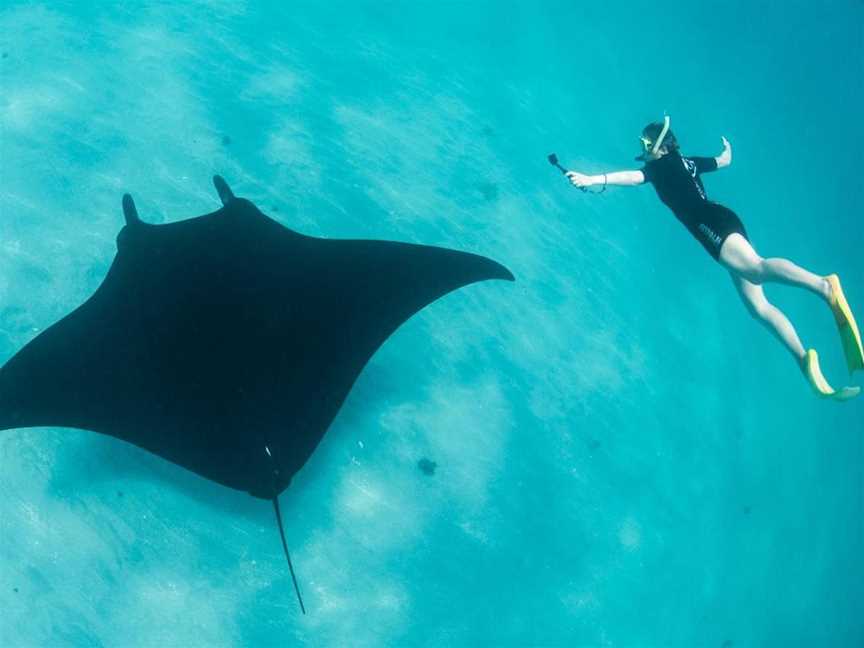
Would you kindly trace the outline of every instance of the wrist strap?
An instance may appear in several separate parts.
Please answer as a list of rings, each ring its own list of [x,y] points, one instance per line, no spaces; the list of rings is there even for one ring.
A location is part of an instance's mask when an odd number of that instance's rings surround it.
[[[599,191],[590,191],[588,187],[579,187],[583,193],[593,193],[598,194],[603,193],[606,189],[608,181],[607,174],[603,174],[604,179],[603,186]]]

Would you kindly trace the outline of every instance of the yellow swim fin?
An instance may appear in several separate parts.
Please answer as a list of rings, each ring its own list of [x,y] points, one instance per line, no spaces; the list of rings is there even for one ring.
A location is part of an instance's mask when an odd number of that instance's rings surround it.
[[[832,296],[830,304],[833,313],[839,330],[847,364],[850,374],[856,370],[864,370],[864,350],[858,328],[851,310],[843,293],[839,278],[835,273],[826,277],[832,289]]]
[[[822,373],[819,364],[818,354],[814,349],[810,349],[806,353],[802,366],[807,377],[813,389],[820,397],[829,398],[840,401],[848,400],[859,395],[861,390],[860,387],[855,386],[851,387],[846,387],[836,390],[827,382]]]

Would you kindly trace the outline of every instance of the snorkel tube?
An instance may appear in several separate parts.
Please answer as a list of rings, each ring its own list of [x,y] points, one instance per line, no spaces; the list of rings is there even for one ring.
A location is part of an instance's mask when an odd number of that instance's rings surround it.
[[[656,155],[660,148],[668,132],[670,127],[671,119],[668,114],[664,114],[664,124],[662,129],[658,137],[651,150],[652,155]]]

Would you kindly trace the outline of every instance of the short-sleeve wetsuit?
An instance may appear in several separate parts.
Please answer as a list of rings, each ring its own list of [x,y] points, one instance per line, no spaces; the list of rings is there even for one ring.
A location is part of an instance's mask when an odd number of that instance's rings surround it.
[[[726,238],[734,232],[748,238],[742,222],[733,211],[717,203],[708,200],[700,175],[717,169],[716,159],[708,157],[685,157],[675,150],[645,164],[642,170],[646,182],[652,183],[661,201],[669,207],[675,215],[715,260],[719,259],[720,250]]]

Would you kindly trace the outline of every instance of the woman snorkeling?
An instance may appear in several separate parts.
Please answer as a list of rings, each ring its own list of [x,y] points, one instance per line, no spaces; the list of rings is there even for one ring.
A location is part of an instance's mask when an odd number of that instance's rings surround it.
[[[680,153],[677,140],[670,128],[670,121],[667,115],[663,123],[655,122],[645,127],[640,138],[643,153],[635,159],[645,161],[643,169],[590,175],[567,170],[560,166],[554,154],[549,156],[549,161],[563,171],[573,185],[586,192],[590,186],[602,185],[601,192],[609,185],[635,186],[648,182],[652,183],[659,197],[714,259],[729,271],[735,287],[751,314],[768,328],[785,346],[795,358],[814,390],[821,396],[844,400],[857,396],[860,391],[860,387],[846,387],[835,391],[822,376],[817,353],[814,349],[805,350],[791,322],[779,309],[767,300],[761,285],[767,282],[776,282],[807,289],[825,300],[832,310],[839,328],[849,372],[864,369],[864,352],[855,320],[846,301],[837,275],[819,276],[783,258],[762,258],[750,242],[743,224],[733,211],[708,199],[700,175],[731,165],[732,155],[731,146],[724,136],[722,153],[716,157],[685,157]]]

